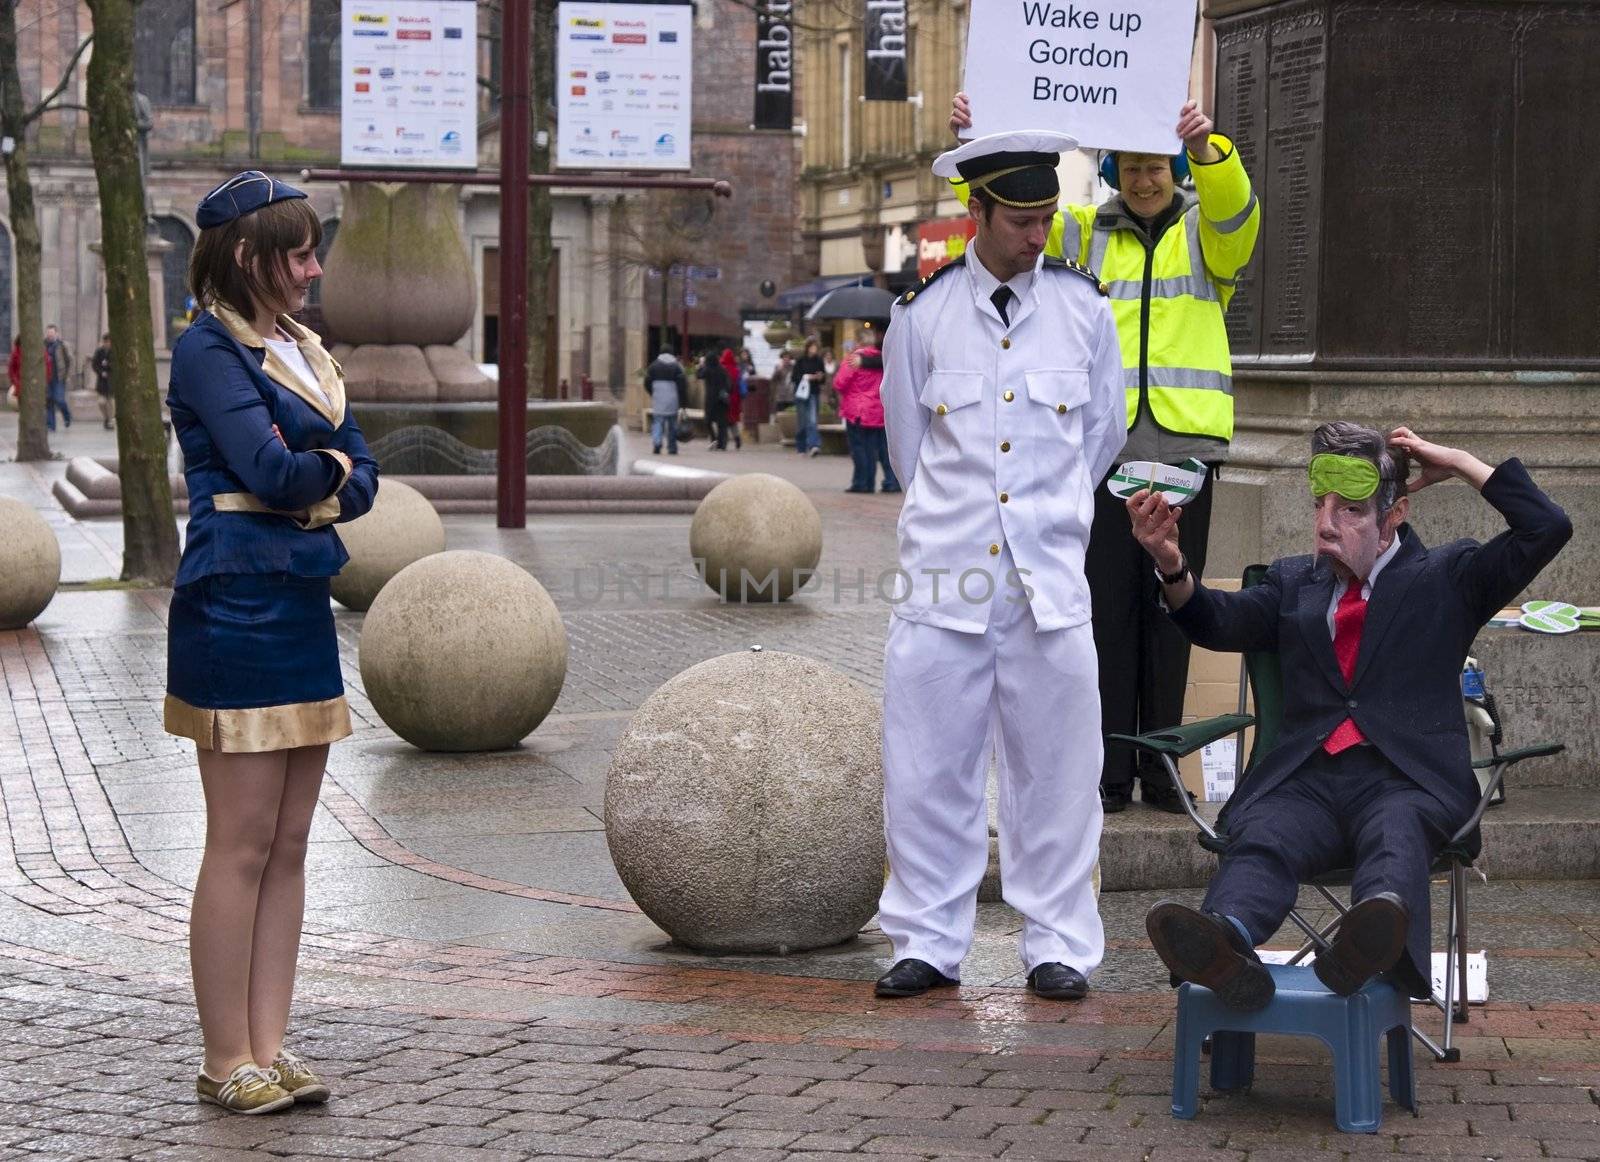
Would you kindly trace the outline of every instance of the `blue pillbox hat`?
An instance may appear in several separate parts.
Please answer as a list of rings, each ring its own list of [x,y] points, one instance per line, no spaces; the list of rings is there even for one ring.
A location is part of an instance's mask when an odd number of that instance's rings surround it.
[[[283,182],[272,178],[257,170],[240,172],[218,186],[202,198],[197,207],[196,222],[203,229],[220,225],[272,203],[284,200],[305,198],[307,194]]]

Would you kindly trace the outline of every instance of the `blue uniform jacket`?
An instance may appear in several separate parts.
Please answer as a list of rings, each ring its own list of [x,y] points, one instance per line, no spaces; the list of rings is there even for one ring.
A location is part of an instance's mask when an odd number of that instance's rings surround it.
[[[174,347],[168,404],[184,458],[190,508],[186,542],[175,583],[182,586],[212,574],[285,572],[304,577],[335,576],[349,557],[331,524],[360,517],[370,509],[376,493],[378,470],[356,422],[347,410],[339,370],[311,333],[284,317],[279,322],[300,344],[328,399],[321,399],[288,370],[237,315],[221,307],[202,313]]]

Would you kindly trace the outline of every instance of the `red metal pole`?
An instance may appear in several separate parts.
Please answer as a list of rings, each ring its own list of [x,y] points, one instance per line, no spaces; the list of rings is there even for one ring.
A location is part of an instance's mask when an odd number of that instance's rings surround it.
[[[500,283],[498,373],[497,522],[500,528],[525,528],[526,522],[527,299],[526,240],[529,205],[530,126],[530,0],[504,0],[502,11],[502,57],[499,270]]]

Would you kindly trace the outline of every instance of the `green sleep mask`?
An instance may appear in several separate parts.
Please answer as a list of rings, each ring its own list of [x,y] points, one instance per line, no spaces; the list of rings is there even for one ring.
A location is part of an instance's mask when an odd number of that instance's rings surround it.
[[[1351,501],[1365,501],[1376,492],[1382,479],[1378,469],[1371,461],[1358,457],[1323,452],[1311,458],[1308,473],[1313,497],[1320,498],[1332,491]]]

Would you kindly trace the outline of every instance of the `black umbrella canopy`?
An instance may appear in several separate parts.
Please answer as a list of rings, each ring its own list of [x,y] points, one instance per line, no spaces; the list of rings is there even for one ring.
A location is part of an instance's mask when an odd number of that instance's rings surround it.
[[[888,320],[895,297],[887,291],[874,287],[849,286],[838,288],[822,296],[807,313],[808,320],[848,319],[875,320]]]

